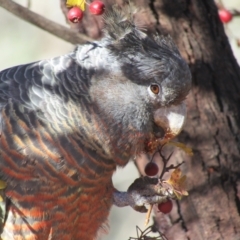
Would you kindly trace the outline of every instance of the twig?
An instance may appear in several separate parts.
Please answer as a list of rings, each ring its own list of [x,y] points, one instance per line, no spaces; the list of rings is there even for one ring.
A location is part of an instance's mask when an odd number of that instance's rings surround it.
[[[159,179],[162,179],[163,175],[167,172],[169,172],[169,170],[172,170],[177,168],[181,166],[184,162],[184,161],[176,165],[170,164],[172,165],[168,166],[167,165],[169,161],[172,156],[173,152],[167,157],[169,158],[165,158],[165,157],[162,153],[162,148],[166,145],[162,145],[159,149],[158,151],[160,156],[161,156],[163,162],[163,166],[162,171],[160,175]]]
[[[162,153],[162,148],[166,145],[163,145],[159,150],[159,154],[161,157],[163,162],[163,166],[162,171],[160,175],[159,179],[163,179],[162,178],[165,173],[166,172],[167,172],[166,168],[167,170],[167,164],[171,157],[173,153],[173,152],[170,154],[168,158],[165,158]]]
[[[27,8],[30,9],[31,5],[31,0],[27,0]]]
[[[161,240],[168,240],[166,236],[157,229],[158,230],[154,231],[152,229],[153,226],[151,226],[147,228],[143,231],[137,226],[136,225],[137,238],[133,237],[130,237],[129,240],[146,240],[150,239]],[[155,237],[148,236],[148,234],[155,232],[159,233],[159,236],[155,236]]]
[[[16,3],[11,0],[0,0],[0,6],[2,7],[13,14],[26,21],[31,23],[40,28],[64,40],[73,44],[82,44],[88,41],[92,41],[93,39],[83,34],[74,31],[59,24],[47,19],[39,14],[35,13],[28,9]]]

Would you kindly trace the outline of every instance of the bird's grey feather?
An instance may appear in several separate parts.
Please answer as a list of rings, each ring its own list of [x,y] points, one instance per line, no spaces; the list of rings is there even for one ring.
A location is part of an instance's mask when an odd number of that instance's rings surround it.
[[[124,166],[131,159],[144,151],[146,141],[157,137],[156,126],[153,113],[159,108],[169,108],[173,105],[181,105],[191,87],[191,77],[189,69],[170,37],[162,37],[150,38],[135,25],[130,11],[124,12],[115,7],[104,17],[105,25],[105,36],[102,40],[79,46],[69,54],[51,59],[9,68],[0,72],[0,179],[8,183],[5,191],[6,197],[9,201],[2,237],[6,239],[11,239],[29,236],[33,239],[61,239],[64,235],[66,239],[93,239],[107,217],[112,201],[113,189],[111,177],[117,165]],[[86,232],[81,230],[85,223],[85,216],[80,207],[88,209],[87,214],[97,216],[94,220],[95,225],[91,224],[91,218]],[[160,88],[158,93],[151,92],[152,83]],[[71,226],[63,228],[61,224],[71,222]],[[37,209],[37,215],[32,214],[31,209]],[[41,227],[34,230],[39,222]],[[36,199],[40,195],[40,200]]]

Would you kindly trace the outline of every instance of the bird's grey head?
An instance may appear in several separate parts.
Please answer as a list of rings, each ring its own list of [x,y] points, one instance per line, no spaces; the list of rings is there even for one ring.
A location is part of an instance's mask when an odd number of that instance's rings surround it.
[[[113,123],[117,126],[123,125],[127,132],[132,129],[145,134],[149,133],[160,137],[159,133],[163,130],[165,135],[171,138],[177,135],[181,131],[186,115],[186,111],[184,101],[191,87],[191,75],[187,64],[180,55],[180,53],[170,37],[158,36],[151,38],[135,26],[131,14],[116,7],[113,10],[107,13],[104,18],[105,24],[105,37],[97,44],[101,47],[98,56],[94,60],[97,66],[92,77],[92,82],[90,91],[92,99],[97,103],[100,110],[107,118],[112,119],[109,124]],[[123,128],[123,134],[127,134]]]

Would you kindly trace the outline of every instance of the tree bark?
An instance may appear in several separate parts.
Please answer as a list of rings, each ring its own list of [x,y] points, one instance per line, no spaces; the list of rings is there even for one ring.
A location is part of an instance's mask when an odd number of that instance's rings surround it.
[[[169,230],[167,236],[172,239],[240,239],[240,220],[239,215],[240,211],[240,185],[239,124],[239,110],[240,70],[233,55],[222,25],[218,18],[217,10],[213,2],[208,0],[180,1],[164,1],[159,1],[155,6],[156,11],[160,17],[160,25],[165,27],[174,38],[182,54],[187,60],[191,68],[193,79],[193,88],[187,100],[188,104],[188,119],[184,130],[181,136],[181,141],[192,146],[195,154],[192,159],[187,160],[187,174],[190,184],[190,196],[179,203],[178,216],[173,216],[175,222]]]
[[[219,239],[234,240],[240,239],[240,142],[240,123],[239,119],[240,107],[240,70],[234,57],[222,25],[218,17],[217,9],[213,0],[162,0],[154,1],[132,0],[138,7],[142,8],[138,15],[138,20],[143,23],[149,32],[157,32],[171,35],[178,46],[182,55],[188,63],[192,72],[193,82],[192,90],[187,98],[188,110],[188,118],[184,129],[179,137],[180,141],[192,147],[195,155],[191,158],[180,154],[175,155],[175,159],[186,161],[185,168],[188,178],[190,195],[177,203],[177,208],[169,216],[157,218],[159,227],[169,239],[180,240],[184,239],[201,240],[215,240]],[[95,16],[89,23],[90,17],[87,12],[86,21],[80,24],[81,31],[94,38],[100,37],[100,25]],[[122,4],[122,1],[105,0],[106,5],[116,2]]]

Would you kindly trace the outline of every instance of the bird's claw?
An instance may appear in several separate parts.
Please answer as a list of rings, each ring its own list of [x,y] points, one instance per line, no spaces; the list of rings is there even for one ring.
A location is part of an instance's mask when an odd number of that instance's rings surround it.
[[[168,189],[163,186],[158,178],[152,178],[145,176],[146,177],[141,177],[136,179],[129,187],[127,191],[128,192],[123,192],[115,191],[113,196],[113,200],[115,205],[121,207],[126,206],[130,206],[134,209],[139,212],[147,212],[147,208],[144,206],[149,205],[151,205],[163,202],[165,202],[167,198],[174,198],[174,195],[172,191]]]
[[[127,191],[129,200],[129,205],[134,209],[137,211],[142,212],[147,212],[147,207],[146,209],[145,205],[150,205],[158,203],[165,201],[168,197],[168,194],[164,194],[159,183],[159,179],[157,178],[152,178],[145,176],[146,177],[141,177],[136,179],[130,186]]]

